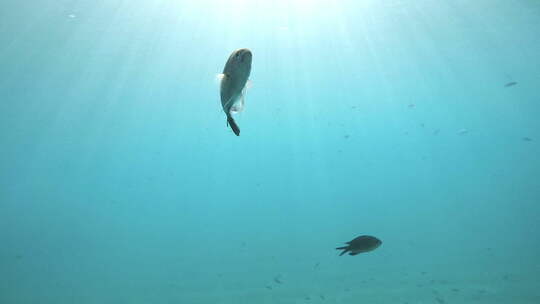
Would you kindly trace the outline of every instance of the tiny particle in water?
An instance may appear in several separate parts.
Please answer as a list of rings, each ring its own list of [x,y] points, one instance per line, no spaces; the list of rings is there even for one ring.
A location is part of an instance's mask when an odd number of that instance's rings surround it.
[[[419,125],[423,128],[425,125],[426,124],[422,123]]]
[[[464,135],[468,133],[469,131],[466,129],[461,129],[457,132],[459,136],[460,135]]]
[[[69,14],[68,17],[72,19],[76,18],[76,15],[74,14]]]
[[[325,300],[325,296],[324,295],[320,295],[320,298],[323,300]]]
[[[347,134],[347,135],[342,136],[346,139],[347,139],[351,136]]]
[[[517,85],[517,82],[513,81],[511,82],[509,82],[504,85],[504,87],[509,87]]]
[[[317,269],[319,267],[320,263],[321,262],[317,262],[314,266],[314,269]]]
[[[409,103],[408,108],[411,109],[415,108],[415,104],[410,104]]]
[[[441,129],[436,129],[433,131],[433,135],[435,135],[439,134],[440,130]]]
[[[455,292],[459,292],[460,290],[456,288],[452,288],[451,291]]]
[[[344,290],[345,292],[349,292],[350,290],[350,288],[345,288]]]
[[[305,299],[306,300],[308,301],[312,299],[308,296],[306,296]]]

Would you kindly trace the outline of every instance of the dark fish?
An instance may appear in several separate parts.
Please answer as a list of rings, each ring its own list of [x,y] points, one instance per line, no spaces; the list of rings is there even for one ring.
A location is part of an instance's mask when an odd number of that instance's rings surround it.
[[[528,137],[523,137],[522,140],[525,141],[532,141],[532,139]]]
[[[438,303],[440,304],[444,304],[447,302],[445,300],[439,297],[437,297],[435,298]]]
[[[242,111],[244,104],[244,98],[246,87],[251,70],[252,58],[252,52],[248,49],[238,49],[232,53],[227,61],[222,74],[218,75],[221,79],[220,88],[221,103],[227,118],[227,123],[232,129],[235,135],[240,136],[240,129],[233,118],[232,114]]]
[[[513,82],[509,82],[504,85],[504,87],[509,87],[517,85],[517,82],[511,81]]]
[[[366,235],[363,235],[356,238],[349,242],[346,242],[347,246],[339,247],[335,249],[340,250],[344,250],[340,254],[340,256],[348,252],[352,256],[362,253],[371,251],[379,247],[383,242],[375,237]]]

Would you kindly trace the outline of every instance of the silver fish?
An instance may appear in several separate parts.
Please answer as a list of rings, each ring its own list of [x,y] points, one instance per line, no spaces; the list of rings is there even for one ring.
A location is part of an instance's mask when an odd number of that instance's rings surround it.
[[[232,116],[232,114],[242,111],[244,107],[244,97],[248,80],[251,72],[252,54],[249,49],[244,48],[233,51],[226,63],[222,74],[220,74],[220,89],[221,103],[224,111],[227,116],[227,125],[231,127],[235,135],[240,136],[240,130]]]

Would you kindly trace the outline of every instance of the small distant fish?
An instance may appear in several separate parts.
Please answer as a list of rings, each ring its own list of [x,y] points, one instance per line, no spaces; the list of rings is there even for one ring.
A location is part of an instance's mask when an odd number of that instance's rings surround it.
[[[321,294],[320,297],[323,301],[324,300],[326,299],[324,295]]]
[[[438,303],[440,304],[444,304],[447,302],[445,300],[439,297],[437,297],[435,298]]]
[[[435,135],[439,134],[440,130],[441,129],[436,129],[433,131],[433,135]]]
[[[340,254],[340,256],[348,252],[352,256],[362,253],[371,251],[379,247],[383,242],[375,237],[367,235],[363,235],[356,238],[351,241],[344,243],[348,245],[346,246],[335,248],[338,250],[344,250]]]
[[[273,280],[274,280],[275,283],[279,284],[283,284],[282,280],[281,279],[281,275],[276,275],[278,276],[275,276]]]
[[[532,141],[532,139],[528,137],[523,137],[522,140],[525,141]]]
[[[408,108],[411,109],[415,108],[416,105],[414,104],[410,104],[409,103]]]
[[[459,130],[458,130],[457,134],[460,135],[464,135],[468,133],[470,131],[466,129],[461,129]]]
[[[509,82],[504,85],[504,87],[509,87],[517,85],[517,82],[513,81],[511,82]]]
[[[272,290],[272,287],[267,285],[267,286],[264,287],[267,289]]]

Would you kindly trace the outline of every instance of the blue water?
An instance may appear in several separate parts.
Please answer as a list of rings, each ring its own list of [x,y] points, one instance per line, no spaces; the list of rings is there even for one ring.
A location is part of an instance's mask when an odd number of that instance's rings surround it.
[[[0,304],[53,303],[250,303],[540,303],[540,82],[540,2],[528,0],[378,1],[103,1],[1,0],[0,13]],[[232,50],[249,47],[253,53],[252,86],[247,90],[245,111],[235,117],[243,133],[237,138],[228,127],[219,100],[219,85],[216,80]],[[355,256],[339,256],[335,248],[363,233],[376,236],[384,242],[379,249]]]

